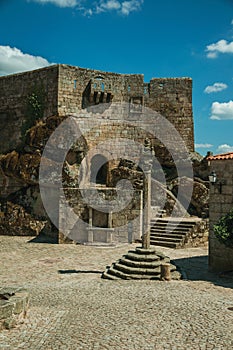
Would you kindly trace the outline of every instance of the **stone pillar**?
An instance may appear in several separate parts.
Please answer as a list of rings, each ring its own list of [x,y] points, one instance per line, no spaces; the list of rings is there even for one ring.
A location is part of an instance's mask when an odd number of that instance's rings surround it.
[[[93,211],[91,207],[89,207],[89,227],[87,231],[88,235],[87,239],[88,243],[93,243],[94,240],[92,226],[93,228]]]
[[[108,215],[108,228],[112,228],[113,224],[112,226],[112,211],[110,211]]]
[[[142,157],[143,165],[143,169],[145,177],[143,195],[143,214],[144,212],[143,219],[143,223],[142,244],[142,248],[147,249],[151,248],[150,247],[150,236],[151,214],[151,179],[152,159],[151,144],[149,139],[146,139],[144,145],[144,149]]]
[[[92,227],[93,225],[93,211],[91,207],[89,207],[89,227]]]
[[[88,231],[88,237],[87,241],[88,239],[88,243],[93,243],[94,239],[93,235],[93,231],[94,230],[90,229]]]

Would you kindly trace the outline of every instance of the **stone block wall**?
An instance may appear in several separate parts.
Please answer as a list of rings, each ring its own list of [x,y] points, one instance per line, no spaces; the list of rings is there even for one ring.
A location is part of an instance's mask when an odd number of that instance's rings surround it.
[[[61,192],[60,200],[59,215],[60,244],[68,238],[79,243],[96,243],[98,242],[116,244],[117,243],[131,243],[141,238],[142,232],[142,194],[140,190],[133,191],[132,199],[128,205],[125,205],[125,200],[127,196],[126,191],[122,190],[117,192],[115,188],[90,188],[86,190],[82,190],[74,188],[64,189],[64,196]],[[111,201],[114,201],[116,198],[123,209],[118,211],[108,212],[111,206]],[[108,203],[106,209],[102,203],[103,197]],[[73,209],[74,216],[69,212]],[[103,209],[96,210],[96,206]],[[86,202],[87,198],[90,203]],[[96,198],[96,193],[98,194]]]
[[[53,115],[71,115],[79,114],[80,110],[96,104],[107,102],[125,102],[136,105],[142,105],[160,113],[170,121],[176,128],[185,141],[189,151],[194,151],[193,123],[192,108],[192,80],[189,78],[159,78],[153,79],[148,83],[144,83],[144,76],[141,74],[124,74],[110,73],[65,65],[55,65],[33,71],[2,77],[0,77],[0,132],[1,140],[0,153],[8,152],[15,148],[20,142],[22,135],[22,126],[27,127],[27,123],[30,124],[30,116],[27,107],[27,98],[32,94],[35,89],[42,89],[45,96],[44,100],[43,117],[47,117]],[[136,113],[136,117],[139,119],[140,115]]]
[[[96,97],[103,100],[97,100],[102,102],[129,102],[133,97],[138,96],[143,97],[143,75],[137,74],[128,75],[124,74],[110,73],[94,70],[64,65],[59,65],[59,83],[58,106],[58,111],[60,115],[73,114],[78,114],[82,108],[96,103],[93,100],[95,92],[100,94]],[[107,94],[111,94],[111,100],[107,101]],[[85,98],[90,100],[83,105]]]
[[[207,246],[208,242],[209,232],[209,220],[207,219],[200,220],[202,219],[198,220],[200,221],[196,221],[196,225],[187,233],[185,238],[184,245],[185,248],[194,247]]]
[[[40,157],[44,146],[50,134],[66,116],[71,115],[77,118],[77,126],[82,132],[84,142],[77,142],[75,149],[69,153],[71,161],[66,168],[74,171],[72,187],[77,187],[77,183],[73,181],[79,173],[79,166],[85,154],[84,179],[90,179],[92,161],[92,157],[96,154],[94,148],[98,146],[98,153],[107,159],[113,154],[114,160],[108,162],[108,178],[105,185],[110,186],[112,170],[117,167],[120,160],[128,159],[136,164],[140,157],[137,144],[142,148],[146,137],[150,138],[154,147],[162,145],[153,138],[158,128],[162,134],[161,141],[168,141],[171,149],[176,148],[174,139],[168,131],[165,121],[159,122],[158,113],[144,114],[144,106],[160,113],[173,123],[184,140],[189,150],[193,151],[192,91],[192,80],[187,78],[175,79],[153,79],[148,83],[144,83],[144,76],[140,74],[122,74],[110,73],[64,65],[55,65],[33,71],[0,78],[0,134],[1,140],[0,153],[6,153],[5,171],[0,174],[2,196],[11,193],[21,192],[21,187],[29,187],[38,183],[37,179]],[[116,221],[119,228],[115,237],[121,241],[129,239],[121,229],[118,220],[124,220],[124,212],[111,220]],[[56,196],[52,202],[54,223],[59,221],[59,200]],[[111,102],[111,108],[107,109],[104,105],[105,102]],[[69,139],[69,134],[64,131],[62,138]],[[115,138],[125,139],[125,142],[116,142]],[[160,158],[164,160],[163,152],[159,148]],[[98,113],[92,113],[92,106],[96,107]],[[29,102],[34,109],[29,111]],[[131,237],[134,229],[129,228]],[[81,182],[80,187],[87,185]],[[14,177],[20,181],[13,181]],[[105,140],[109,140],[107,146]]]
[[[221,160],[211,160],[211,167],[210,172],[214,170],[216,173],[218,182],[214,185],[210,185],[209,213],[210,226],[209,243],[209,266],[211,270],[218,271],[225,271],[233,269],[233,249],[227,247],[223,244],[218,241],[214,234],[213,230],[213,226],[217,223],[220,218],[228,213],[232,209],[233,205],[233,160]],[[221,194],[220,189],[219,181],[224,182],[221,189]]]
[[[183,139],[189,151],[194,152],[194,134],[193,125],[192,102],[192,79],[188,78],[155,78],[150,81],[148,88],[148,93],[145,97],[145,106],[146,106],[160,113],[170,121],[175,127],[179,132]]]
[[[8,152],[16,148],[20,144],[22,136],[22,129],[25,123],[25,130],[31,123],[30,118],[34,118],[28,110],[28,99],[35,91],[39,90],[43,91],[44,99],[43,117],[45,117],[57,114],[58,94],[58,66],[56,65],[45,68],[18,74],[0,77],[0,135],[1,139],[0,148],[0,153]]]

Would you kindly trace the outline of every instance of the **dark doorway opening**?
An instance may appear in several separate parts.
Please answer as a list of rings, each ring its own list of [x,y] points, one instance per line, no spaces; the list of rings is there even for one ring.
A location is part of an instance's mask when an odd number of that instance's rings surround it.
[[[99,184],[106,185],[107,179],[108,167],[108,163],[107,159],[103,156],[99,154],[96,154],[91,160],[91,168],[90,181],[93,183]]]

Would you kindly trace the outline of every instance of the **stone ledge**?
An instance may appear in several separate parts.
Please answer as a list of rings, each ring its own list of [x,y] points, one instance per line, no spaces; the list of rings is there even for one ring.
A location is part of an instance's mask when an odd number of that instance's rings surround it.
[[[0,329],[10,329],[14,327],[17,323],[21,322],[25,319],[29,305],[29,295],[28,291],[22,288],[16,287],[11,287],[7,288],[0,288]]]

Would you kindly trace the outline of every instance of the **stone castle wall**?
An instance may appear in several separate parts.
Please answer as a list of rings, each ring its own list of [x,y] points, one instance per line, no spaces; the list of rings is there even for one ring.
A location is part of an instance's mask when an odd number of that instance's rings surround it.
[[[0,77],[0,134],[2,142],[0,148],[1,153],[8,152],[18,146],[22,137],[22,129],[25,129],[30,123],[31,114],[28,110],[28,99],[35,91],[39,89],[43,90],[44,98],[44,104],[42,107],[42,118],[57,114],[60,115],[78,114],[82,108],[86,108],[93,105],[106,102],[125,102],[138,105],[142,105],[157,111],[167,118],[176,128],[183,138],[187,146],[189,151],[193,151],[194,147],[192,105],[192,80],[188,78],[165,79],[159,78],[153,79],[148,83],[144,83],[144,75],[136,74],[129,75],[125,74],[108,73],[95,70],[81,68],[64,65],[55,65],[49,67],[33,71],[4,77]]]
[[[22,127],[31,124],[30,118],[34,118],[28,110],[28,99],[35,91],[39,89],[43,92],[45,99],[43,114],[43,117],[57,114],[58,92],[58,65],[46,68],[8,76],[0,77],[0,134],[1,140],[0,149],[0,153],[8,152],[16,148],[20,143],[22,135]]]
[[[224,271],[233,269],[233,249],[227,247],[223,244],[218,241],[214,234],[213,227],[218,221],[221,217],[227,214],[232,209],[233,205],[233,160],[211,160],[211,167],[210,172],[214,170],[216,173],[218,181],[222,181],[224,184],[222,185],[221,194],[219,183],[214,184],[216,185],[211,185],[210,189],[209,208],[210,227],[209,240],[209,265],[211,270],[218,271]]]
[[[107,179],[100,184],[114,187],[124,171],[123,178],[134,177],[135,188],[140,188],[143,178],[137,171],[136,163],[140,160],[145,140],[149,138],[159,160],[167,164],[166,148],[172,150],[180,148],[179,140],[175,140],[175,135],[168,131],[167,120],[175,126],[187,145],[189,151],[193,151],[192,86],[192,80],[187,78],[173,79],[154,79],[145,84],[143,75],[135,74],[130,75],[103,72],[64,65],[54,65],[46,68],[0,78],[0,132],[1,140],[0,153],[8,153],[2,156],[2,170],[0,178],[2,184],[1,193],[4,197],[4,201],[8,203],[10,195],[19,207],[23,207],[40,221],[49,223],[43,230],[47,232],[53,228],[48,221],[38,194],[38,189],[32,189],[32,195],[25,190],[38,185],[38,175],[41,154],[50,135],[64,119],[70,120],[63,117],[71,115],[76,122],[70,126],[72,130],[62,129],[59,142],[56,142],[54,156],[59,150],[63,153],[63,147],[73,134],[75,127],[82,132],[79,140],[75,137],[73,145],[68,153],[63,173],[63,186],[69,187],[89,188],[87,181],[93,182],[93,170],[98,164],[95,155],[107,160]],[[110,235],[113,241],[127,241],[140,237],[139,225],[122,230],[122,221],[131,221],[132,213],[140,217],[138,207],[132,207],[118,215],[112,215],[112,226],[107,231],[102,222],[105,216],[93,212],[93,227],[97,226],[104,240],[109,241]],[[59,198],[52,196],[53,217],[56,223],[67,216],[59,209]],[[81,241],[92,240],[86,237],[98,235],[92,227],[89,231],[84,229]],[[2,217],[4,231],[9,216],[5,208]],[[130,164],[117,169],[122,159],[134,163],[134,169]],[[83,214],[87,220],[91,219],[87,207]],[[79,209],[79,203],[72,203],[79,214]],[[105,103],[110,103],[111,108],[106,108]],[[183,153],[178,160],[184,161]],[[79,167],[83,158],[84,167]],[[79,174],[82,181],[77,183]],[[99,225],[95,225],[95,220],[100,221]],[[160,112],[166,119],[161,119]],[[146,114],[147,106],[150,112]],[[94,147],[98,147],[97,153]]]
[[[180,134],[184,141],[189,151],[194,151],[194,133],[193,126],[192,103],[192,79],[188,78],[155,78],[150,81],[149,86],[149,90],[150,94],[145,100],[145,106],[146,106],[160,113],[165,117],[173,124]]]

